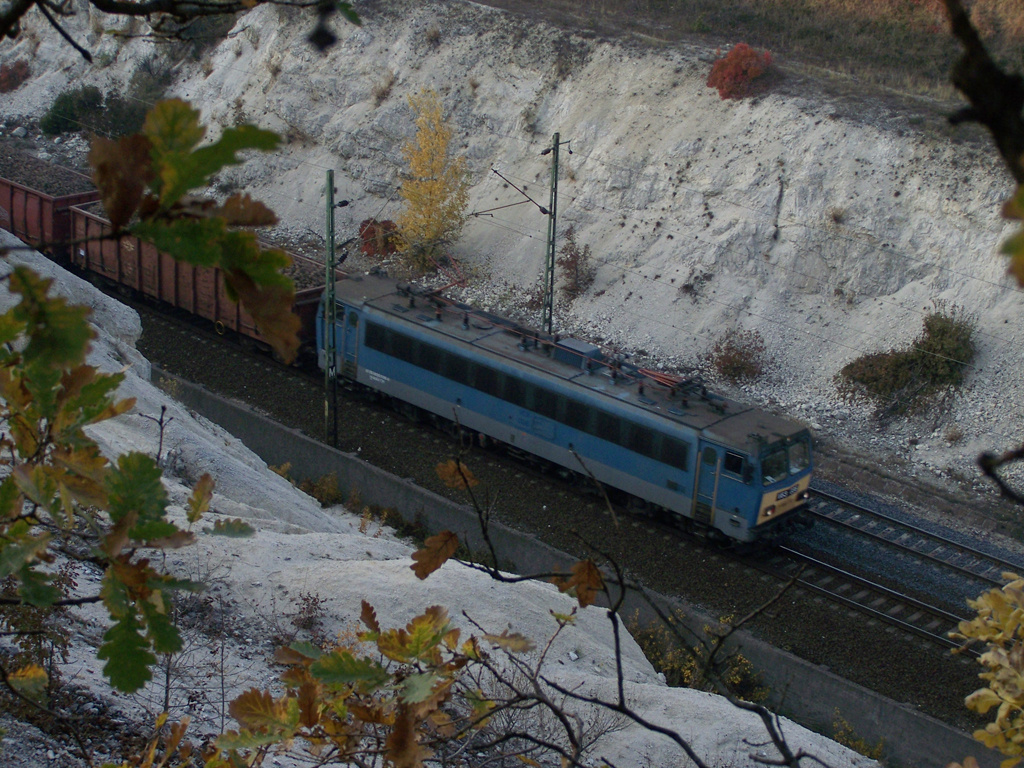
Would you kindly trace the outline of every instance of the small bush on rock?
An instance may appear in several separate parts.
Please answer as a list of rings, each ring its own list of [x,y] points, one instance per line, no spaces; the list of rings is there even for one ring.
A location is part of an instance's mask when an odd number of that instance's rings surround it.
[[[151,101],[159,100],[169,80],[169,73],[153,73],[141,70],[132,79],[131,89],[134,96],[124,97],[117,93],[110,93],[105,97],[96,86],[85,86],[59,94],[39,124],[41,130],[48,135],[85,131],[115,138],[140,131]]]
[[[751,95],[751,82],[762,76],[771,65],[771,54],[767,51],[759,52],[744,43],[738,43],[722,58],[714,62],[707,81],[707,86],[717,88],[722,99],[736,99]]]
[[[917,411],[933,402],[938,395],[960,387],[966,378],[967,370],[976,355],[975,335],[977,319],[961,308],[937,303],[934,311],[925,317],[922,332],[909,348],[864,355],[847,364],[836,377],[837,388],[845,398],[866,397],[878,403],[883,415],[900,415]]]
[[[83,86],[77,89],[60,93],[40,121],[40,128],[46,135],[55,135],[82,130],[95,121],[102,112],[103,104],[103,96],[100,90],[94,86]]]
[[[27,81],[30,75],[30,70],[27,61],[23,60],[18,60],[12,63],[0,65],[0,93],[8,93],[14,91]]]
[[[389,220],[379,221],[373,218],[362,221],[359,228],[360,246],[361,250],[365,255],[379,257],[388,256],[397,252],[400,242],[396,222]]]
[[[639,646],[656,670],[664,675],[667,686],[693,688],[699,690],[715,690],[710,681],[717,679],[725,683],[731,694],[745,701],[757,703],[765,701],[770,691],[766,688],[760,675],[749,660],[741,654],[733,654],[708,666],[708,649],[700,644],[690,647],[680,642],[680,632],[661,622],[641,623],[635,614],[627,623],[627,627]],[[712,627],[705,626],[704,631],[710,635],[715,631]],[[674,621],[683,622],[684,615],[673,616]],[[728,617],[722,621],[728,623]]]
[[[708,361],[720,376],[733,383],[755,379],[763,373],[767,362],[764,339],[757,330],[739,330],[735,329],[728,332],[715,343],[708,355]]]
[[[581,248],[576,241],[574,228],[570,226],[565,233],[566,242],[559,252],[556,264],[561,271],[563,282],[561,289],[564,295],[570,299],[574,299],[586,292],[588,288],[592,285],[596,275],[596,267],[592,264],[590,246],[586,245]]]
[[[301,481],[298,485],[299,489],[316,499],[324,507],[334,506],[345,502],[345,495],[340,489],[336,473],[332,472],[317,479]]]

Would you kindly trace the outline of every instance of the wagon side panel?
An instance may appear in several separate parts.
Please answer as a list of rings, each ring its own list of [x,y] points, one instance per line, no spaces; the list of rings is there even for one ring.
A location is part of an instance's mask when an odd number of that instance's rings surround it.
[[[214,269],[207,267],[198,267],[193,270],[194,276],[194,288],[195,304],[192,310],[194,314],[212,321],[217,321],[217,305],[218,295],[217,276]]]

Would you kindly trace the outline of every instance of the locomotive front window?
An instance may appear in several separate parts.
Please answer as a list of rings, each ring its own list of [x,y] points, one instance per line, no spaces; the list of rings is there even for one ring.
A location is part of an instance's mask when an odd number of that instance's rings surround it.
[[[804,441],[800,441],[789,447],[789,454],[790,474],[795,474],[807,468],[810,464],[810,453],[808,444]]]
[[[787,468],[788,462],[786,449],[782,447],[764,456],[761,462],[762,466],[763,484],[769,485],[783,479],[787,476]]]
[[[810,450],[809,443],[804,439],[800,439],[788,446],[779,445],[761,459],[763,484],[768,485],[783,480],[789,475],[794,475],[810,467]]]

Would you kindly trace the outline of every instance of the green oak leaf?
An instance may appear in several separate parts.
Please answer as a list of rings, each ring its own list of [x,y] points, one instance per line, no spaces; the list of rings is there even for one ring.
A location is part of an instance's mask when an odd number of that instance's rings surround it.
[[[164,520],[168,497],[161,481],[161,471],[152,458],[141,453],[133,452],[118,457],[116,465],[112,467],[106,485],[109,497],[108,512],[112,521],[117,522],[134,513],[138,517],[129,532],[130,537],[142,541],[169,536],[177,530],[176,526]]]
[[[128,614],[112,626],[104,635],[103,642],[97,653],[97,659],[108,661],[102,670],[114,688],[125,693],[131,693],[140,689],[151,679],[150,666],[156,662],[156,658],[149,650],[149,644],[140,631],[140,627],[133,614]]]
[[[21,354],[27,363],[37,362],[54,368],[82,363],[89,345],[95,334],[87,320],[92,311],[87,307],[69,305],[65,299],[47,295],[53,280],[42,278],[26,267],[16,265],[9,278],[9,287],[12,292],[21,296],[21,300],[14,308],[14,318],[25,324],[28,343]]]
[[[219,266],[222,260],[222,240],[227,230],[222,219],[214,218],[180,218],[171,220],[144,220],[130,227],[132,233],[156,246],[160,250],[180,261],[202,267],[212,267]]]
[[[183,645],[181,636],[176,626],[162,607],[155,604],[152,600],[140,601],[139,606],[145,619],[149,637],[152,643],[153,650],[158,653],[175,653],[181,650]],[[160,604],[167,604],[162,599]]]
[[[343,650],[336,650],[321,657],[310,666],[310,674],[324,684],[330,686],[357,684],[365,690],[377,689],[391,680],[389,671],[371,660],[355,658],[350,652]]]
[[[433,689],[439,678],[435,675],[431,673],[421,673],[410,675],[402,681],[402,688],[401,697],[402,701],[409,704],[418,703],[425,701],[433,695]]]
[[[227,520],[216,520],[212,527],[207,527],[202,530],[205,533],[233,538],[247,538],[252,536],[255,532],[254,528],[240,519],[231,519]]]

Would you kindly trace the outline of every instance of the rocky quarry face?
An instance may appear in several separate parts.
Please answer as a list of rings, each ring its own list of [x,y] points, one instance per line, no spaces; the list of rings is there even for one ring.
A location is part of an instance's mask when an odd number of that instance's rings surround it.
[[[698,368],[713,343],[730,329],[755,329],[764,337],[771,364],[764,378],[731,393],[803,419],[837,443],[848,443],[882,462],[914,458],[903,472],[978,482],[973,460],[981,450],[1009,448],[1024,434],[1018,344],[1024,297],[1007,276],[999,245],[1011,230],[999,212],[1014,185],[990,146],[925,122],[914,105],[893,109],[867,99],[853,103],[826,98],[813,83],[783,72],[780,86],[754,99],[725,101],[705,85],[714,50],[599,38],[557,29],[470,3],[379,3],[361,7],[364,25],[334,24],[340,42],[322,56],[305,42],[313,17],[274,7],[260,7],[240,18],[228,37],[195,61],[178,64],[172,93],[201,107],[205,121],[219,127],[248,121],[282,133],[283,150],[254,158],[220,178],[219,191],[244,190],[271,206],[281,216],[283,234],[299,241],[323,233],[325,173],[334,169],[338,198],[353,201],[338,213],[338,242],[354,235],[361,219],[397,217],[404,144],[415,132],[407,97],[427,86],[439,92],[472,176],[470,211],[491,211],[471,218],[453,252],[471,279],[462,297],[493,308],[520,308],[543,274],[548,219],[494,170],[547,207],[552,157],[540,155],[557,131],[562,141],[558,187],[558,232],[573,225],[578,244],[589,245],[598,268],[596,282],[582,297],[556,305],[556,330],[598,340],[674,368]],[[905,346],[921,333],[923,318],[938,302],[962,307],[977,316],[979,352],[964,391],[950,406],[879,427],[868,404],[844,404],[833,380],[844,364],[865,353]],[[28,57],[34,79],[0,102],[0,116],[39,118],[62,88],[81,83],[125,90],[135,67],[167,51],[150,43],[98,34],[111,22],[82,9],[69,26],[105,67],[89,66],[35,16],[19,41],[0,43],[0,63]]]

